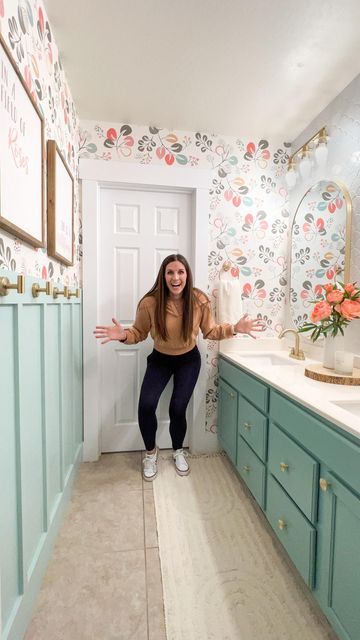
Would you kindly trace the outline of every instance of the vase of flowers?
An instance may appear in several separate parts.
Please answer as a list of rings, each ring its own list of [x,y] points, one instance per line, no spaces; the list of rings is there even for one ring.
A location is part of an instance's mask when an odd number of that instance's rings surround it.
[[[335,351],[343,348],[339,342],[343,339],[345,327],[353,320],[360,317],[360,290],[355,283],[347,283],[335,282],[331,284],[322,285],[323,292],[316,299],[312,301],[315,305],[310,316],[312,322],[308,322],[304,324],[299,328],[299,332],[307,332],[311,331],[311,338],[314,343],[321,336],[325,337],[323,364],[326,368],[334,368],[334,361]]]

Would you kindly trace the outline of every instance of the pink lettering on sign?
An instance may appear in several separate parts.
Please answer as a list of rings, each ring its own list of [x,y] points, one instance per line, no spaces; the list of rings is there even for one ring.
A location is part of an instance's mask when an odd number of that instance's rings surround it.
[[[12,154],[13,159],[16,167],[20,169],[24,169],[27,176],[28,175],[29,169],[29,160],[28,156],[24,155],[23,151],[21,147],[17,141],[18,137],[18,133],[15,128],[10,127],[9,131],[8,140],[8,146]]]

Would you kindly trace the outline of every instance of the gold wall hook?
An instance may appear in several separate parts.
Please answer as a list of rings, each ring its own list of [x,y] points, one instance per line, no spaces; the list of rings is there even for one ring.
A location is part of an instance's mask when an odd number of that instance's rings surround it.
[[[22,275],[17,275],[17,284],[11,284],[9,278],[5,277],[0,278],[0,296],[4,296],[8,295],[10,289],[16,289],[19,294],[23,294],[25,291],[25,277]]]
[[[63,295],[65,299],[66,298],[68,297],[68,293],[69,293],[67,285],[66,287],[65,285],[63,291],[59,290],[56,286],[53,290],[53,296],[56,300],[58,296]]]
[[[77,297],[75,298],[80,298],[80,289],[77,288],[74,292],[68,291],[67,298],[69,299],[73,296]]]
[[[38,283],[34,283],[32,286],[32,293],[33,297],[38,297],[40,293],[41,292],[45,292],[47,296],[48,295],[52,295],[53,293],[53,287],[52,282],[48,281],[46,281],[46,286],[42,288]]]

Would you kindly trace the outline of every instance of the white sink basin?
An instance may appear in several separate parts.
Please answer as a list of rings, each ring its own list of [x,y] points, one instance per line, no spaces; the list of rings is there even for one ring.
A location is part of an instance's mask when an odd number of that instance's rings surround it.
[[[245,364],[247,360],[255,365],[264,366],[281,366],[296,365],[302,362],[302,361],[291,358],[287,355],[280,356],[280,355],[273,353],[260,353],[256,352],[248,353],[245,352],[240,354],[240,358]]]
[[[332,401],[332,403],[360,418],[360,401],[354,401],[348,400],[350,401],[343,400],[345,401]]]

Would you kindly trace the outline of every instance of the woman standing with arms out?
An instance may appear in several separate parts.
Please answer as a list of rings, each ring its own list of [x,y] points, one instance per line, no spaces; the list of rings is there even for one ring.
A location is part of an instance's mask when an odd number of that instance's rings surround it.
[[[138,420],[146,451],[143,461],[143,478],[151,482],[157,475],[157,461],[156,434],[157,427],[156,410],[161,395],[171,377],[173,376],[173,390],[169,408],[170,424],[170,433],[176,470],[179,475],[188,475],[189,467],[182,448],[187,426],[185,414],[199,374],[201,363],[199,350],[196,345],[196,339],[200,328],[205,339],[220,340],[233,337],[236,333],[244,333],[253,337],[252,332],[264,331],[264,324],[258,320],[252,320],[245,315],[234,325],[228,323],[216,324],[211,313],[209,298],[200,290],[193,287],[193,280],[190,267],[186,259],[180,254],[173,254],[166,257],[161,264],[155,283],[148,293],[141,299],[138,305],[134,324],[126,329],[113,318],[113,326],[97,326],[94,332],[96,338],[103,339],[101,345],[114,340],[130,345],[145,340],[150,332],[154,342],[154,349],[147,359],[147,367],[141,389],[138,410]]]

